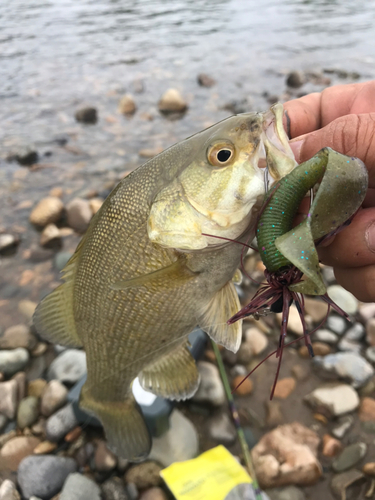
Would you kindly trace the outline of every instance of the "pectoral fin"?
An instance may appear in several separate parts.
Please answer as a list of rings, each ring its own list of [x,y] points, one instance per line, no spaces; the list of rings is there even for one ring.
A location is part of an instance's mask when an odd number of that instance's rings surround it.
[[[198,387],[199,381],[199,374],[194,360],[186,346],[181,346],[169,354],[163,356],[155,363],[145,368],[139,375],[139,382],[144,389],[153,393],[159,396],[174,400],[183,400],[189,398],[194,394]]]
[[[237,352],[240,346],[242,337],[242,319],[230,325],[227,324],[228,319],[238,312],[241,308],[237,292],[232,281],[229,281],[222,289],[218,291],[208,304],[203,309],[199,322],[199,326],[217,343],[223,346],[233,352]]]

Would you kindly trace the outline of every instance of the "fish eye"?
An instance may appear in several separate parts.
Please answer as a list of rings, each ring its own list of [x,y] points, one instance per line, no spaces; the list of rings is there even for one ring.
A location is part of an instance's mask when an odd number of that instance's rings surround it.
[[[226,144],[221,143],[210,147],[207,154],[208,160],[212,166],[217,166],[221,167],[226,166],[231,163],[234,157],[235,149],[232,144]]]

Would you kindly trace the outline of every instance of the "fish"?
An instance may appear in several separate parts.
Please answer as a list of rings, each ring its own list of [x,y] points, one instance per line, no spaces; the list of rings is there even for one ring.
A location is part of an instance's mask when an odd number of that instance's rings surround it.
[[[178,401],[191,397],[199,386],[199,373],[188,348],[188,334],[199,325],[216,342],[235,352],[239,349],[242,335],[241,321],[231,326],[226,320],[241,308],[232,278],[240,264],[242,246],[236,243],[253,238],[256,216],[265,194],[264,169],[267,163],[270,183],[276,182],[297,166],[283,127],[283,109],[280,103],[263,113],[251,112],[232,116],[174,145],[130,173],[114,188],[92,220],[76,251],[62,272],[63,283],[40,302],[33,317],[34,325],[41,336],[51,342],[86,350],[87,379],[81,391],[80,406],[97,417],[103,425],[109,447],[115,454],[134,462],[144,460],[150,452],[151,439],[140,409],[132,393],[132,383],[137,378],[144,389],[162,397]]]

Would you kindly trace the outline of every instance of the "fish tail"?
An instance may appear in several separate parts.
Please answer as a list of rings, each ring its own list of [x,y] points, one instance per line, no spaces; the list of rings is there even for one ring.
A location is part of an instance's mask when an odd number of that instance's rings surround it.
[[[95,414],[101,422],[104,428],[108,445],[112,452],[118,456],[127,459],[132,462],[139,462],[145,459],[149,454],[151,447],[151,438],[140,408],[131,393],[124,401],[99,401],[91,396],[89,389],[85,389],[85,385],[81,393],[80,406],[85,409]]]

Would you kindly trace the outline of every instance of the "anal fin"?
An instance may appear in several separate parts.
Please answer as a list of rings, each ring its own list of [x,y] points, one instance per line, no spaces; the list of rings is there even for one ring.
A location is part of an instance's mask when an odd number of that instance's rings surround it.
[[[199,383],[199,374],[194,359],[185,345],[162,357],[156,362],[145,368],[139,375],[139,382],[144,389],[162,397],[175,400],[183,400],[191,397],[197,390]]]
[[[219,290],[211,300],[203,307],[199,321],[199,326],[217,343],[223,346],[233,352],[237,352],[240,346],[242,338],[242,319],[230,325],[226,323],[233,315],[239,311],[241,307],[235,287],[232,281],[229,281],[223,288]]]

